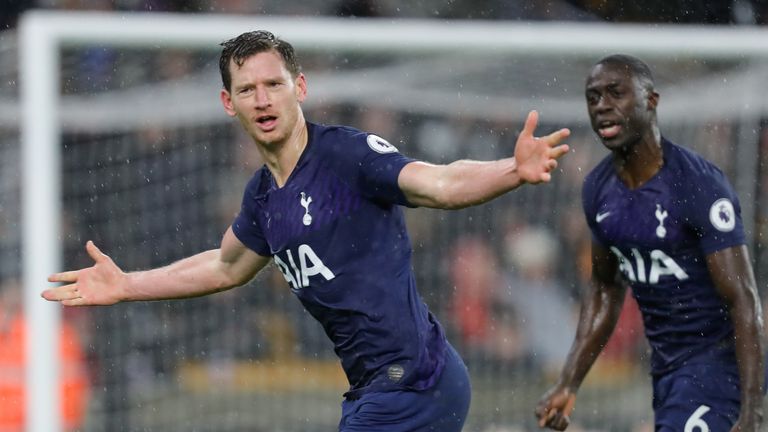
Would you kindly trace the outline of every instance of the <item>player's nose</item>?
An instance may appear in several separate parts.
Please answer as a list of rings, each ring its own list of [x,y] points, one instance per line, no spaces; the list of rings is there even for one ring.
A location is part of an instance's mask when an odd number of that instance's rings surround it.
[[[271,102],[270,96],[266,90],[262,88],[257,88],[255,92],[254,91],[255,104],[257,108],[262,109],[270,106]]]

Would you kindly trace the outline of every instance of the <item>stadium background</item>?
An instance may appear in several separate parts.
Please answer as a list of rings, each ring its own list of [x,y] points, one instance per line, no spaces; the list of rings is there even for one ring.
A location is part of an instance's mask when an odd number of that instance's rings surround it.
[[[535,430],[532,413],[537,397],[551,385],[574,333],[578,294],[589,276],[588,237],[580,210],[580,179],[606,153],[588,129],[582,99],[583,79],[595,57],[561,59],[534,55],[510,56],[460,52],[427,56],[300,52],[309,83],[308,119],[325,123],[344,123],[380,134],[410,156],[443,163],[459,158],[489,159],[509,155],[526,109],[542,110],[541,132],[564,126],[572,127],[574,152],[565,160],[552,185],[523,189],[484,206],[457,212],[407,210],[420,292],[446,328],[473,373],[474,396],[468,431],[490,432]],[[61,60],[64,232],[64,264],[68,269],[89,264],[82,245],[90,238],[127,270],[163,265],[214,246],[239,207],[241,188],[260,163],[252,144],[217,107],[216,50],[113,48],[96,45],[63,49]],[[206,298],[64,311],[79,336],[89,388],[81,423],[74,429],[90,431],[334,431],[345,382],[323,330],[299,307],[279,273],[270,268],[246,287]],[[30,8],[108,10],[126,14],[142,11],[300,16],[354,16],[358,19],[416,18],[539,22],[570,20],[621,23],[656,21],[684,25],[761,25],[765,22],[766,2],[648,2],[639,10],[630,2],[482,2],[265,1],[7,1],[3,8],[0,38],[0,274],[4,294],[18,289],[21,266],[20,167],[16,14]],[[762,168],[768,138],[765,102],[766,63],[747,59],[702,60],[650,58],[662,94],[661,129],[668,137],[699,150],[722,167],[738,190],[749,217],[746,222],[761,292],[765,283],[766,175]],[[581,391],[574,431],[647,431],[651,420],[647,352],[636,308],[629,301],[616,335]],[[206,108],[192,109],[202,99]]]

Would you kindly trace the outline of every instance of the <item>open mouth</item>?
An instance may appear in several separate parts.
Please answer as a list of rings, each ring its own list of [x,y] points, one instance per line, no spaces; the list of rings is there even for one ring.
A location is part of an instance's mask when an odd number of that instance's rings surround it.
[[[605,139],[613,138],[619,134],[622,126],[613,121],[603,121],[598,123],[597,131],[600,136]]]
[[[273,116],[265,115],[266,116],[261,116],[256,119],[257,123],[264,125],[275,121],[277,117]]]

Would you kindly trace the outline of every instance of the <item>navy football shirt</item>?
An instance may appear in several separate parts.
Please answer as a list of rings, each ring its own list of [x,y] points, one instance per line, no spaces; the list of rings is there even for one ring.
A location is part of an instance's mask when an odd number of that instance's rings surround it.
[[[396,148],[380,137],[351,128],[308,123],[308,144],[285,185],[279,189],[266,166],[257,171],[246,187],[241,210],[231,227],[239,240],[260,255],[271,256],[304,306],[322,325],[333,344],[351,386],[349,395],[354,396],[367,391],[406,388],[422,390],[431,387],[439,377],[443,367],[446,342],[443,330],[417,293],[410,260],[412,251],[400,205],[409,205],[396,182],[401,169],[413,160],[398,153]]]
[[[705,260],[706,255],[728,247],[744,244],[745,240],[738,199],[723,173],[713,164],[694,152],[662,139],[664,164],[656,175],[638,188],[630,190],[617,176],[609,156],[594,168],[585,179],[582,193],[584,212],[595,240],[611,250],[619,259],[621,272],[629,283],[641,309],[646,335],[652,349],[651,367],[654,374],[663,373],[681,365],[717,361],[735,361],[733,327],[727,310],[710,277]]]

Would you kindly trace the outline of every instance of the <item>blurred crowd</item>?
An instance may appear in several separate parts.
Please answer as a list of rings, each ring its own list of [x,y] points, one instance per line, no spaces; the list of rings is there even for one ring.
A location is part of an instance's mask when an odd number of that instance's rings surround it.
[[[147,11],[152,12],[212,13],[279,15],[326,15],[335,16],[464,19],[529,20],[585,20],[619,22],[696,23],[719,24],[766,24],[768,20],[768,0],[720,0],[703,2],[695,0],[656,0],[640,2],[629,0],[608,1],[604,0],[456,0],[446,1],[424,0],[413,2],[406,2],[395,0],[339,0],[332,2],[317,0],[289,1],[273,0],[21,0],[5,0],[0,15],[0,28],[13,27],[20,13],[32,8],[79,10]]]

